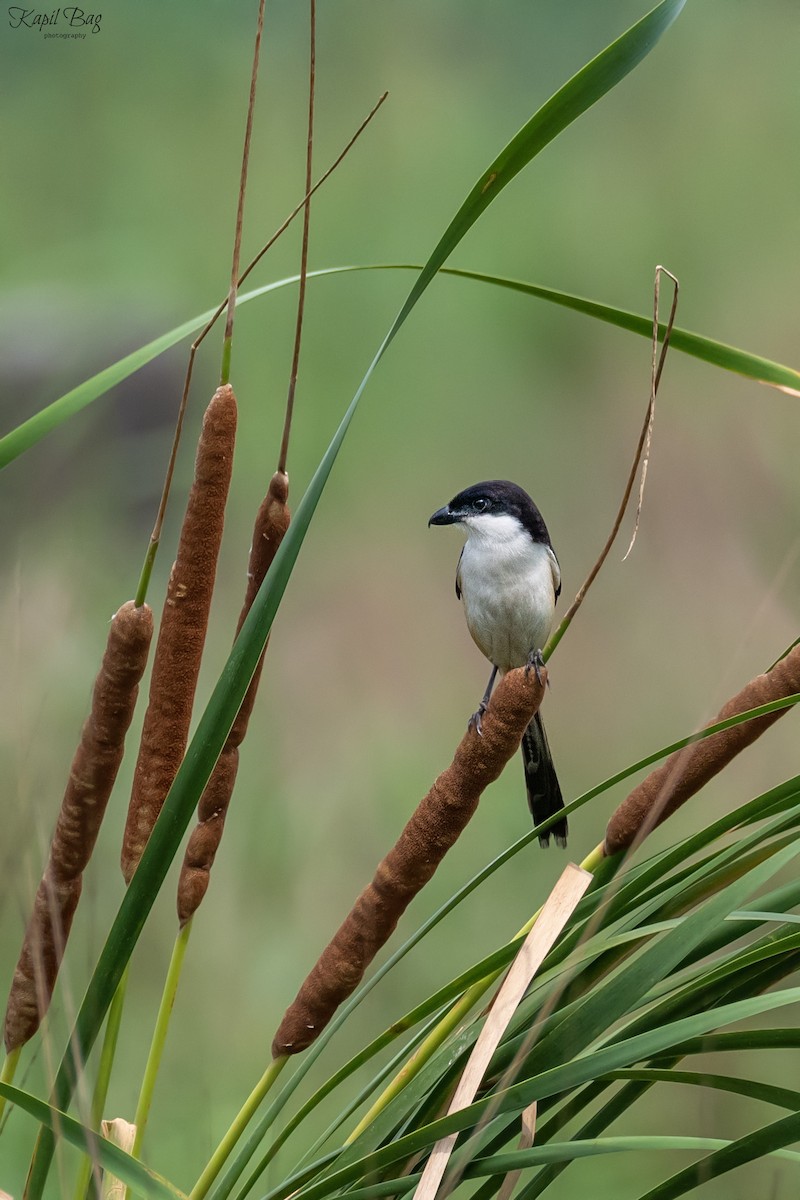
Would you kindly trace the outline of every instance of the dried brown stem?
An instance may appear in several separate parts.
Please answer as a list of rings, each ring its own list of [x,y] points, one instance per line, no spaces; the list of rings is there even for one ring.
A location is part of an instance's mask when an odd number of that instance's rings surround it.
[[[470,820],[486,787],[497,778],[518,749],[524,731],[543,699],[546,672],[539,682],[535,673],[520,669],[508,673],[498,684],[482,723],[482,737],[470,727],[458,747],[451,765],[440,775],[407,824],[394,847],[381,862],[370,885],[363,892],[310,973],[284,1017],[272,1044],[273,1057],[298,1053],[313,1043],[344,999],[355,989],[378,950],[385,944],[409,903],[428,881]]]
[[[194,478],[181,531],[178,550],[171,574],[158,638],[149,695],[124,836],[121,863],[125,881],[129,884],[184,754],[206,632],[224,521],[224,513],[231,476],[237,417],[236,401],[231,386],[218,387],[205,413],[197,451]]]
[[[623,561],[630,555],[637,537],[643,502],[650,456],[657,390],[669,346],[670,338],[678,303],[679,283],[676,277],[665,268],[659,265],[656,269],[654,288],[651,373],[651,386],[647,417],[647,426],[645,440],[641,458],[641,477],[633,530],[627,551],[623,557]],[[673,284],[673,296],[670,313],[660,354],[658,352],[660,285],[662,274],[666,274]]]
[[[179,879],[177,905],[181,927],[191,918],[201,902],[208,887],[210,871],[219,846],[238,768],[238,748],[246,733],[260,679],[264,658],[262,654],[241,707],[198,806],[198,822],[189,839]],[[287,504],[288,482],[287,476],[276,471],[256,519],[249,561],[247,589],[236,630],[237,636],[252,605],[289,525],[290,515]]]
[[[128,602],[112,618],[103,660],[94,685],[91,712],[83,726],[56,825],[45,871],[37,892],[32,913],[14,974],[5,1017],[4,1044],[9,1053],[32,1038],[47,1010],[81,889],[82,875],[90,859],[124,752],[125,736],[129,728],[153,632],[151,609]]]
[[[619,532],[630,498],[643,454],[651,433],[655,401],[668,351],[677,308],[678,284],[674,276],[663,267],[658,267],[656,277],[657,282],[654,303],[653,357],[654,365],[659,326],[658,317],[658,280],[660,271],[668,274],[675,284],[673,299],[658,362],[651,379],[651,393],[644,421],[621,503],[608,538],[598,558],[556,630],[551,637],[544,652],[544,658],[548,659],[573,620],[587,593],[601,569]]]
[[[305,201],[298,300],[293,355],[286,406],[284,426],[278,462],[278,471],[285,474],[286,470],[298,372],[305,301],[310,220],[310,194],[312,175],[315,86],[316,24],[316,0],[310,0],[310,38],[309,93],[306,166],[306,192],[308,197]]]
[[[693,743],[672,755],[633,790],[615,811],[607,827],[604,848],[605,855],[615,854],[643,840],[649,832],[673,813],[788,710],[781,709],[766,715],[746,721]],[[800,645],[796,647],[767,673],[759,675],[727,702],[711,724],[715,724],[769,702],[800,693]]]
[[[259,4],[252,70],[243,150],[232,261],[231,280],[227,304],[227,313],[225,338],[228,342],[232,336],[236,304],[244,208],[257,83],[261,41],[263,29],[265,0],[259,0]],[[227,378],[223,378],[222,383],[228,383]]]

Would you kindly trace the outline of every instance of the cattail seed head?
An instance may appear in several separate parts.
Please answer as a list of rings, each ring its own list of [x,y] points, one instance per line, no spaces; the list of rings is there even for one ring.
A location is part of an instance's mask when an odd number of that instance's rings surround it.
[[[224,513],[231,477],[238,409],[231,386],[218,387],[206,411],[197,450],[194,477],[183,522],[176,559],[171,572],[153,666],[148,707],[145,717],[123,842],[121,864],[126,884],[131,880],[184,755],[206,633],[224,523]]]
[[[752,743],[788,710],[781,710],[738,724],[679,750],[645,778],[618,807],[608,824],[604,844],[606,857],[626,849],[673,813],[744,749]],[[800,645],[797,645],[769,671],[756,677],[723,706],[712,724],[718,723],[751,709],[800,692]]]
[[[262,654],[238,714],[198,806],[198,822],[189,839],[178,885],[177,905],[180,924],[185,925],[200,904],[208,887],[210,872],[221,839],[228,807],[232,794],[238,769],[239,747],[246,733],[260,680],[264,658]],[[236,630],[238,635],[290,523],[290,513],[288,507],[288,476],[282,472],[275,472],[256,518],[249,560],[247,589]]]
[[[541,704],[547,674],[520,669],[505,674],[496,688],[482,722],[482,736],[470,727],[457,749],[452,764],[439,776],[412,816],[392,850],[379,865],[371,884],[361,893],[351,911],[319,959],[284,1016],[271,1047],[274,1058],[297,1053],[310,1046],[330,1020],[339,1005],[353,992],[378,950],[385,944],[411,900],[427,883],[476,810],[482,791],[495,780],[519,747],[524,730]]]
[[[43,878],[39,886],[12,984],[6,1011],[4,1037],[9,1053],[33,1037],[47,1009],[81,890],[82,875],[90,859],[124,751],[124,740],[134,712],[139,682],[144,671],[153,630],[152,612],[146,604],[137,608],[131,600],[121,607],[112,620],[103,660],[93,688],[91,712],[83,726],[56,825]]]

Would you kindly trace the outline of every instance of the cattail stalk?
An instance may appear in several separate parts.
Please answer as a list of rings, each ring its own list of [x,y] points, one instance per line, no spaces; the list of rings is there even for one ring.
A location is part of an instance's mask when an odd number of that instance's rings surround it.
[[[127,603],[117,612],[111,622],[105,654],[94,685],[91,711],[82,729],[80,741],[72,763],[45,870],[36,895],[19,960],[14,973],[5,1017],[4,1038],[7,1052],[12,1052],[32,1038],[47,1010],[82,886],[82,875],[90,859],[124,751],[125,737],[131,721],[140,682],[145,667],[153,628],[151,609]]]
[[[198,808],[198,822],[189,839],[179,879],[177,906],[181,928],[189,920],[203,899],[208,886],[211,868],[219,846],[238,768],[239,747],[246,733],[255,700],[264,659],[263,653],[217,763],[200,800]],[[283,472],[275,472],[256,518],[248,568],[248,584],[236,631],[237,636],[252,605],[289,525],[290,513],[287,505],[288,493],[288,478]]]
[[[629,848],[636,841],[641,840],[654,828],[672,814],[742,751],[764,733],[788,709],[782,708],[715,733],[676,752],[642,781],[619,806],[608,823],[604,845],[604,853],[609,856]],[[800,645],[797,645],[767,672],[756,677],[724,705],[712,724],[721,722],[759,706],[800,693]]]
[[[129,969],[128,964],[113,997],[109,1010],[97,1070],[91,1104],[90,1129],[99,1130],[106,1104],[118,1039],[122,1021]],[[96,1200],[101,1180],[99,1163],[87,1152],[83,1157],[77,1172],[74,1194],[75,1200]]]
[[[186,749],[194,697],[205,639],[224,522],[224,513],[231,476],[237,417],[236,401],[231,386],[218,387],[206,411],[197,450],[195,474],[182,527],[177,555],[171,572],[154,661],[148,707],[145,717],[123,842],[121,864],[126,883],[130,883]]]
[[[135,1133],[131,1148],[132,1157],[139,1158],[151,1108],[153,1094],[166,1040],[170,1018],[175,1000],[185,954],[191,929],[191,922],[180,930],[175,943],[163,991],[134,1118]]]
[[[535,673],[522,668],[508,673],[497,687],[482,725],[482,737],[471,726],[460,743],[451,766],[442,773],[409,821],[392,850],[379,865],[371,884],[366,888],[305,981],[283,1019],[272,1043],[273,1058],[300,1052],[312,1044],[344,999],[352,993],[378,950],[384,945],[409,903],[432,876],[448,849],[453,845],[476,810],[481,794],[499,775],[520,744],[522,734],[543,700],[545,673],[539,681]]]

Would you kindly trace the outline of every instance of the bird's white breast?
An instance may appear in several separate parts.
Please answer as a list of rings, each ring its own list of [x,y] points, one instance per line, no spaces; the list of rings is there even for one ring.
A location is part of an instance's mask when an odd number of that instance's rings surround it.
[[[464,520],[467,538],[459,565],[458,579],[470,633],[483,654],[502,671],[524,665],[533,651],[544,646],[552,626],[557,588],[560,578],[557,561],[549,546],[535,542],[514,517],[487,514]]]

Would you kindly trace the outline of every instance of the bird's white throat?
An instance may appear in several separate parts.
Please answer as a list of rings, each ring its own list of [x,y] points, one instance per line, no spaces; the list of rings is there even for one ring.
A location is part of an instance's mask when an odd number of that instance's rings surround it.
[[[459,585],[462,595],[468,627],[474,640],[486,657],[503,671],[524,665],[533,651],[543,648],[551,629],[560,574],[555,556],[548,545],[533,540],[517,519],[509,515],[481,514],[465,518],[461,523],[466,528],[467,538],[459,565]]]

